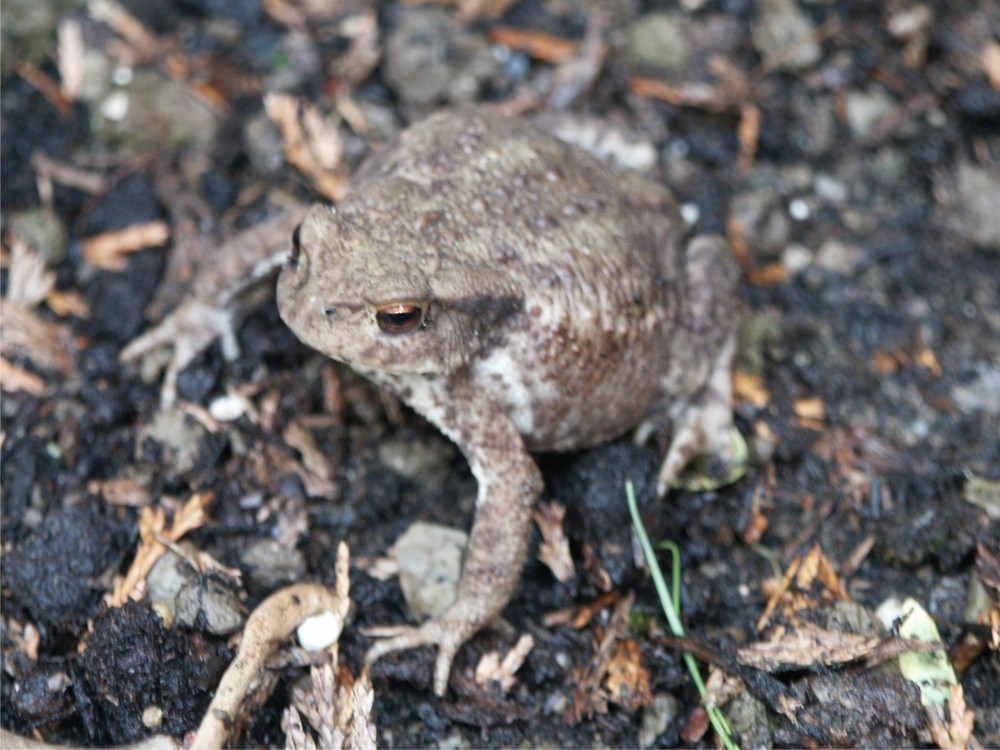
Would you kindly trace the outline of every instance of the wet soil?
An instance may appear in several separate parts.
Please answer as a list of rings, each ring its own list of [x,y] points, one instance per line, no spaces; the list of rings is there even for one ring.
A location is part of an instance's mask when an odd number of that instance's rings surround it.
[[[744,683],[727,708],[744,746],[934,746],[916,691],[888,661],[765,672],[736,664],[736,649],[804,619],[822,623],[846,598],[869,614],[891,597],[917,599],[935,618],[984,746],[1000,744],[1000,660],[987,623],[1000,587],[1000,236],[993,197],[1000,194],[1000,11],[990,2],[904,4],[732,2],[574,4],[523,0],[496,19],[358,0],[333,4],[323,17],[278,17],[255,4],[126,2],[147,35],[133,35],[71,3],[30,25],[3,13],[2,181],[4,327],[2,425],[2,727],[62,744],[97,746],[134,742],[156,732],[182,736],[196,727],[231,653],[229,636],[211,631],[205,614],[186,624],[164,622],[146,599],[109,608],[109,594],[136,554],[142,505],[175,511],[194,491],[212,491],[209,520],[185,539],[243,577],[231,584],[244,614],[284,581],[332,581],[336,542],[350,543],[354,612],[341,640],[341,663],[357,675],[368,643],[361,629],[410,617],[398,584],[370,576],[371,565],[415,519],[469,529],[476,485],[460,455],[418,417],[355,375],[308,350],[284,327],[268,294],[246,312],[232,361],[215,344],[180,375],[180,400],[206,408],[228,393],[243,393],[254,408],[235,420],[211,423],[189,410],[176,434],[154,429],[162,381],[117,360],[121,348],[176,304],[190,278],[223,238],[296,200],[323,200],[315,174],[294,163],[262,106],[264,92],[281,90],[314,104],[341,137],[341,157],[327,173],[344,177],[380,142],[436,108],[471,100],[503,101],[529,115],[561,113],[577,124],[599,118],[657,155],[650,171],[672,185],[697,230],[727,233],[746,272],[746,305],[736,417],[751,449],[747,476],[724,488],[651,497],[661,447],[623,439],[582,454],[540,456],[548,501],[564,505],[576,575],[563,584],[533,554],[500,628],[479,634],[459,653],[446,699],[431,694],[429,649],[385,659],[372,669],[380,746],[716,746],[679,651],[668,645],[656,593],[637,557],[623,491],[633,481],[650,537],[676,541],[682,564],[682,617],[703,658]],[[55,288],[24,308],[52,327],[21,342],[9,315],[19,242],[42,252]],[[636,594],[621,641],[640,679],[618,694],[586,678],[618,604]],[[306,669],[284,665],[236,742],[241,746],[282,746],[281,713]],[[783,602],[761,634],[756,626],[784,570],[816,547],[840,577],[842,594],[815,580]],[[115,269],[98,267],[87,248],[93,236],[155,221],[167,222],[171,240],[147,243]],[[476,682],[472,674],[482,653],[508,650],[523,632],[536,641],[510,692]],[[80,30],[90,91],[59,93],[72,66],[56,64],[68,23]],[[312,485],[288,425],[304,418],[329,480]],[[679,60],[642,37],[649,29],[691,42]],[[248,561],[259,544],[278,541],[272,572]],[[513,28],[535,35],[530,50],[498,35]],[[404,458],[429,447],[430,457],[414,469]],[[577,43],[561,58],[559,40]]]

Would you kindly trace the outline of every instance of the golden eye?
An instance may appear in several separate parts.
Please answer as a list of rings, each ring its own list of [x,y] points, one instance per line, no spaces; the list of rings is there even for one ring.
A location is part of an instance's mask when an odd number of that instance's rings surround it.
[[[407,333],[420,327],[424,322],[424,310],[420,306],[409,303],[395,303],[378,308],[375,315],[376,321],[381,330],[392,334]]]

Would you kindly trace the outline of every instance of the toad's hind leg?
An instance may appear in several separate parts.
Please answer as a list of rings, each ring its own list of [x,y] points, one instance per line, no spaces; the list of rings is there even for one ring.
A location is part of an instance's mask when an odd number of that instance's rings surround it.
[[[663,497],[677,481],[683,469],[696,457],[707,456],[706,472],[711,478],[721,479],[730,475],[733,462],[732,432],[732,369],[735,352],[735,333],[731,333],[718,353],[704,388],[694,400],[682,403],[671,409],[673,433],[666,457],[659,472],[657,483],[657,497]]]
[[[683,468],[695,457],[708,456],[707,473],[713,480],[729,477],[733,461],[732,432],[732,376],[740,307],[740,272],[726,240],[717,234],[694,237],[685,248],[683,278],[685,307],[681,314],[686,335],[676,340],[672,367],[678,369],[670,383],[665,383],[665,396],[675,399],[667,406],[673,435],[658,477],[657,494],[662,497],[677,480]]]

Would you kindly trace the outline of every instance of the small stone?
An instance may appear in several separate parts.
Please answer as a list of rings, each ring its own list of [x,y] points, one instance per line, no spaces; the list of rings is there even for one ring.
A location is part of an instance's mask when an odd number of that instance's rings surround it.
[[[454,448],[449,444],[433,436],[419,439],[389,438],[381,441],[378,446],[378,457],[383,464],[399,475],[419,482],[429,489],[440,489],[448,473],[450,463],[454,455]]]
[[[853,274],[858,265],[865,257],[864,251],[858,246],[850,245],[834,239],[824,241],[817,252],[815,260],[818,267],[846,276]]]
[[[41,208],[35,208],[9,215],[8,220],[10,233],[40,252],[48,265],[54,265],[60,262],[65,255],[67,236],[64,224],[54,213]]]
[[[677,699],[668,692],[658,692],[653,695],[652,702],[643,709],[638,737],[638,743],[641,748],[648,748],[654,745],[658,737],[664,733],[677,716],[679,705]]]
[[[942,180],[938,187],[946,222],[951,229],[970,242],[994,251],[1000,251],[1000,177],[993,171],[983,169],[963,161],[958,165],[955,175],[953,188]]]
[[[180,408],[173,407],[159,410],[152,421],[140,430],[136,440],[136,457],[139,462],[144,460],[147,441],[152,441],[159,445],[156,457],[158,471],[168,470],[183,475],[194,468],[202,442],[207,435],[206,430],[193,419],[187,416]]]
[[[740,746],[745,747],[773,747],[775,743],[772,734],[765,705],[748,691],[744,690],[736,696],[726,708],[726,715],[733,731],[740,739]]]
[[[794,276],[803,271],[811,265],[813,261],[813,255],[809,248],[802,245],[793,243],[786,247],[782,253],[781,262],[789,276]]]
[[[403,13],[386,42],[383,64],[383,76],[388,85],[401,100],[412,105],[425,105],[437,102],[456,104],[474,102],[488,81],[497,77],[501,69],[485,37],[471,31],[452,16],[437,8],[413,8]]]
[[[177,622],[188,627],[202,629],[215,635],[224,636],[231,634],[240,628],[245,620],[239,599],[228,581],[223,580],[219,574],[212,572],[200,576],[183,587],[176,597]]]
[[[187,145],[196,150],[209,148],[214,139],[219,120],[218,116],[206,105],[197,99],[185,84],[153,71],[136,70],[129,85],[111,92],[94,111],[92,126],[96,138],[124,155],[164,150],[179,150]]]
[[[820,59],[822,51],[816,39],[816,32],[810,19],[804,14],[793,0],[763,0],[758,5],[758,18],[752,29],[753,41],[759,53],[763,56],[765,67],[790,71],[798,71],[811,67]]]
[[[217,398],[212,401],[209,406],[209,414],[216,420],[227,422],[235,421],[244,415],[247,411],[248,403],[245,397],[234,394],[228,394],[228,395]]]
[[[640,72],[655,75],[667,75],[683,71],[688,63],[690,51],[690,33],[686,19],[678,14],[656,12],[643,15],[631,27],[628,32],[628,41],[624,51],[624,59],[630,67]]]
[[[468,542],[468,535],[461,530],[418,521],[408,528],[393,546],[392,553],[400,568],[399,576],[401,589],[414,617],[420,620],[440,614],[455,600],[458,582],[461,574],[463,554]]]
[[[179,592],[192,581],[196,574],[193,568],[183,557],[172,550],[168,550],[154,565],[147,576],[147,596],[166,624],[168,619],[172,623],[175,617],[176,605],[176,598]],[[190,545],[184,545],[190,549],[195,549]]]
[[[963,412],[981,411],[994,416],[1000,415],[1000,369],[990,366],[982,365],[973,381],[963,384],[954,386],[951,391],[951,396]]]
[[[750,248],[763,256],[773,256],[779,253],[787,246],[791,233],[791,222],[780,201],[780,196],[770,189],[764,188],[743,193],[735,197],[730,204],[730,219],[736,222],[741,229]]]
[[[827,174],[820,173],[816,176],[814,184],[814,191],[817,197],[823,202],[835,205],[841,205],[847,200],[848,194],[847,188],[845,184],[839,180]]]
[[[854,136],[859,139],[867,138],[872,132],[876,125],[893,107],[893,101],[885,91],[878,87],[874,86],[864,91],[849,91],[845,98],[846,117],[849,128]]]
[[[160,727],[163,722],[163,709],[158,706],[152,705],[144,708],[142,715],[142,721],[143,725],[150,729],[155,729]]]
[[[251,545],[241,556],[242,567],[248,572],[248,584],[254,591],[267,592],[273,591],[283,586],[300,580],[304,574],[306,565],[304,557],[300,551],[271,539],[263,539]]]

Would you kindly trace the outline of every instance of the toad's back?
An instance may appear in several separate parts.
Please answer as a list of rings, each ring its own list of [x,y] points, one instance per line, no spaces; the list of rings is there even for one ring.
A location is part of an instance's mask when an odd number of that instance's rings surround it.
[[[470,375],[510,413],[530,449],[569,449],[595,444],[633,427],[662,393],[661,379],[674,365],[672,338],[683,332],[685,282],[680,237],[683,227],[672,198],[664,188],[634,173],[621,171],[519,119],[478,116],[471,112],[435,116],[405,132],[394,146],[369,160],[352,183],[352,195],[340,210],[391,211],[393,224],[407,214],[418,245],[436,247],[440,265],[477,263],[504,273],[523,291],[523,308],[491,331],[479,331],[492,341],[470,365]],[[403,182],[420,187],[421,201],[399,186]]]

